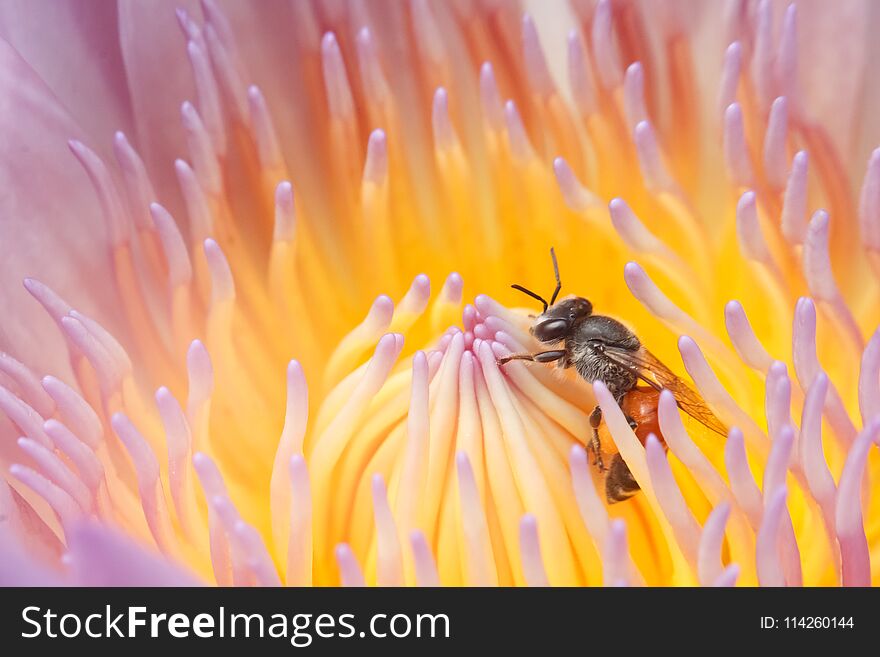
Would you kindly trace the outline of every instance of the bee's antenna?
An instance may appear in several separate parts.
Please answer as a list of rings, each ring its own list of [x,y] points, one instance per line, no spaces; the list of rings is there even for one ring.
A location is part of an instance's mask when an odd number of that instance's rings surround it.
[[[544,298],[528,289],[520,285],[516,284],[512,284],[511,287],[537,300],[543,304],[543,311],[546,312],[548,308],[548,303]]]
[[[554,305],[562,286],[561,282],[560,277],[556,255],[553,247],[551,247],[550,252],[554,270],[555,277],[557,285],[551,298],[550,305]],[[546,306],[545,309],[546,312]]]

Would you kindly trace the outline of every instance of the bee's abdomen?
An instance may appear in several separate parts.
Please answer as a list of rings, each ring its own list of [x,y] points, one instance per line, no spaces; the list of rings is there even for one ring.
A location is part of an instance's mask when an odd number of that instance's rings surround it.
[[[617,503],[625,500],[636,494],[641,489],[620,454],[615,454],[611,461],[605,482],[606,494],[606,498],[609,504]]]
[[[627,417],[632,418],[637,424],[635,433],[640,442],[644,445],[649,435],[654,434],[665,446],[665,440],[660,430],[658,412],[659,392],[652,388],[637,386],[628,392],[624,397],[621,403],[621,408]]]

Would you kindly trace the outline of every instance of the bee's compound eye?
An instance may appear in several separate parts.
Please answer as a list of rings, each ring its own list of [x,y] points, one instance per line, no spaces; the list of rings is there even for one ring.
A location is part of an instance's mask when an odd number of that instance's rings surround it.
[[[533,333],[536,338],[543,342],[558,340],[562,339],[568,331],[570,323],[567,319],[550,319],[537,324],[533,329]]]

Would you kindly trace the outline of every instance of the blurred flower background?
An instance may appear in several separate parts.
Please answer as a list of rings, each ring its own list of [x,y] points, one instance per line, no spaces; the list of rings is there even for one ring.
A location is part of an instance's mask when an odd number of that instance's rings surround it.
[[[880,86],[872,75],[880,8],[874,2],[623,0],[538,2],[381,0],[117,2],[7,0],[0,4],[0,308],[0,467],[0,584],[436,585],[868,585],[880,581],[880,456],[880,296]],[[605,388],[538,364],[495,364],[500,355],[535,349],[518,283],[546,294],[553,288],[549,247],[557,249],[564,289],[630,325],[648,348],[696,388],[731,431],[725,440],[681,415],[668,392],[660,398],[659,424],[670,451],[651,438],[643,448]],[[598,401],[606,418],[606,448],[620,452],[644,492],[608,507],[601,477],[587,460],[588,414]]]

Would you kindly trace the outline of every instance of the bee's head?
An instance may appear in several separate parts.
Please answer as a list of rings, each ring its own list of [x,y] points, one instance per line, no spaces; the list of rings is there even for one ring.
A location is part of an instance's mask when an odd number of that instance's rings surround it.
[[[578,322],[591,315],[592,311],[592,305],[590,301],[581,297],[571,297],[562,300],[551,306],[537,318],[530,331],[535,338],[544,343],[555,343],[564,339]]]
[[[554,343],[563,340],[578,322],[591,315],[592,311],[592,305],[587,299],[580,297],[570,297],[555,303],[562,286],[554,248],[550,249],[556,282],[556,286],[549,303],[538,294],[520,285],[510,286],[542,303],[543,307],[543,312],[536,320],[530,331],[535,338],[544,343]]]

